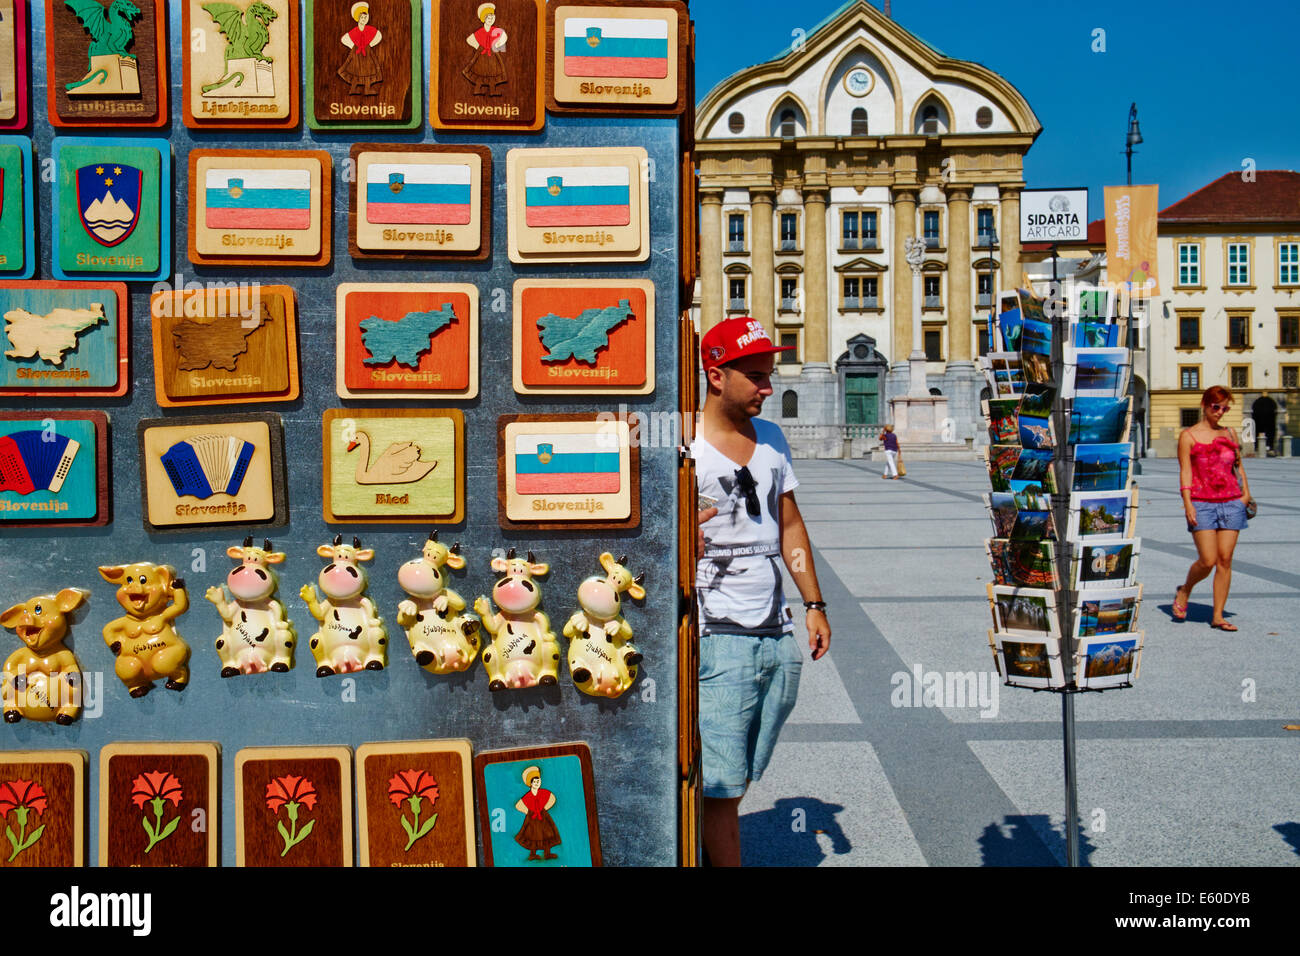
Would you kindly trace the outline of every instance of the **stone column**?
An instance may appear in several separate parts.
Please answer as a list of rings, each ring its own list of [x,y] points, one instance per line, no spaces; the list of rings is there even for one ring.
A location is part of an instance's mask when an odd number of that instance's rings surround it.
[[[828,193],[822,189],[813,190],[805,188],[804,197],[806,247],[804,279],[804,364],[828,365],[828,318],[826,211]]]
[[[1023,184],[999,185],[999,194],[1001,202],[1000,211],[999,247],[1001,270],[1001,283],[995,282],[995,295],[999,284],[1005,288],[1013,288],[1021,285],[1021,252],[1019,236],[1020,226],[1019,194]]]
[[[700,328],[701,335],[723,319],[723,285],[722,256],[723,244],[721,211],[723,196],[722,190],[700,190],[701,208],[700,271],[701,295],[701,307]]]
[[[906,262],[907,241],[915,236],[915,216],[917,204],[917,191],[913,188],[895,189],[893,200],[893,249],[890,263],[892,279],[892,328],[891,341],[888,346],[892,369],[904,368],[911,340],[911,329],[913,305],[913,288]]]
[[[775,317],[773,211],[773,190],[761,188],[751,188],[749,192],[751,205],[752,239],[752,316],[759,319],[765,329],[774,339]]]
[[[948,244],[948,366],[971,364],[972,354],[970,329],[972,317],[971,274],[970,209],[971,188],[967,186],[950,186],[947,197],[949,227]]]

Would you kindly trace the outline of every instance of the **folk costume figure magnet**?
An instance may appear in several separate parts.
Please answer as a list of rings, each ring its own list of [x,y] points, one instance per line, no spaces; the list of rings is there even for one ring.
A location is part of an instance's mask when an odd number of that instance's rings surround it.
[[[591,696],[614,698],[620,696],[635,682],[642,655],[631,642],[633,631],[623,616],[620,595],[625,593],[636,601],[645,600],[644,573],[634,577],[626,567],[627,557],[614,558],[608,551],[600,555],[599,561],[605,572],[604,576],[592,576],[580,584],[577,593],[579,608],[564,625],[563,634],[569,641],[568,662],[571,675],[579,690]]]
[[[172,623],[189,609],[189,600],[184,582],[171,566],[138,562],[131,564],[99,567],[99,572],[106,581],[117,586],[116,598],[127,614],[109,622],[103,629],[104,640],[115,657],[115,672],[133,697],[143,697],[153,689],[154,680],[165,680],[167,689],[181,692],[188,686],[190,649]]]
[[[464,569],[466,561],[459,553],[459,542],[449,546],[439,543],[437,529],[431,531],[419,557],[406,562],[398,569],[398,583],[409,597],[398,605],[397,623],[405,629],[416,662],[431,673],[444,674],[468,670],[478,655],[480,622],[473,614],[465,614],[466,602],[458,593],[448,587],[447,567],[457,570]]]
[[[491,569],[501,575],[493,587],[492,598],[499,610],[495,610],[486,596],[478,596],[474,608],[491,637],[491,645],[482,652],[491,691],[555,685],[558,681],[560,646],[546,614],[540,611],[541,593],[535,578],[549,573],[549,565],[537,562],[530,551],[526,560],[518,556],[512,547],[505,558],[496,557],[491,560]]]
[[[228,574],[225,587],[211,586],[204,595],[216,608],[224,624],[222,635],[215,643],[222,664],[221,677],[268,672],[286,672],[294,666],[293,651],[296,640],[294,625],[287,617],[284,606],[277,598],[278,577],[271,565],[282,563],[287,555],[274,550],[268,538],[260,549],[254,546],[252,536],[247,536],[241,547],[230,547],[226,554],[240,563]]]
[[[307,584],[301,588],[300,595],[321,627],[310,638],[310,647],[317,663],[316,677],[366,670],[383,670],[387,663],[387,632],[373,602],[366,596],[367,576],[360,563],[374,560],[374,549],[363,549],[359,538],[354,536],[352,546],[344,545],[341,534],[336,536],[331,544],[318,547],[317,554],[331,561],[321,571],[317,579],[324,597],[319,597],[314,586]]]
[[[15,723],[24,718],[37,721],[55,721],[61,725],[71,724],[81,713],[82,676],[79,662],[63,641],[69,636],[71,612],[88,600],[89,592],[78,588],[64,588],[56,594],[43,594],[11,607],[0,615],[0,625],[15,632],[26,646],[10,654],[3,667],[3,716],[6,723]]]
[[[432,44],[434,68],[431,76],[430,117],[434,129],[474,129],[490,131],[536,131],[542,127],[545,115],[542,100],[542,66],[543,0],[432,0]]]
[[[307,62],[308,122],[313,129],[415,129],[423,122],[422,84],[418,82],[421,58],[422,4],[416,0],[307,0]]]

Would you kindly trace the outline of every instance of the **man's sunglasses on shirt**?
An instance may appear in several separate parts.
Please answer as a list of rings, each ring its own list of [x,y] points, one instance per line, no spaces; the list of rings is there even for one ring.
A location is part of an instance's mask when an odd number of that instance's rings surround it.
[[[757,483],[746,465],[734,471],[737,487],[741,493],[745,495],[747,513],[752,517],[758,518],[761,514],[760,504],[757,493]]]

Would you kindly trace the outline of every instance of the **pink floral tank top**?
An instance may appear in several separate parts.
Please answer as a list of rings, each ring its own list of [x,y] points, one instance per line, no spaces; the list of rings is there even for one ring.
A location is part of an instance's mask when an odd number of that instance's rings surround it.
[[[1240,498],[1242,493],[1240,484],[1234,470],[1240,448],[1229,436],[1221,436],[1208,443],[1194,442],[1190,454],[1192,469],[1191,498],[1195,500],[1217,502]]]

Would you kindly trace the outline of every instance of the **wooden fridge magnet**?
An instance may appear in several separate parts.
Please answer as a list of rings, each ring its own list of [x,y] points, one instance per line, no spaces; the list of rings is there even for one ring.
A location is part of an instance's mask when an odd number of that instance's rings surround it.
[[[6,842],[0,844],[0,867],[80,867],[85,865],[86,813],[86,753],[78,750],[10,750],[0,753],[0,821],[5,827]]]
[[[163,127],[170,118],[167,95],[167,15],[164,0],[45,0],[49,123],[56,127]]]
[[[420,0],[306,0],[307,43],[306,80],[308,124],[315,129],[417,129],[423,125],[422,6]]]
[[[349,252],[356,258],[484,260],[491,254],[490,234],[492,167],[490,148],[481,146],[405,145],[354,143],[350,153],[356,173],[350,188],[349,223]]]
[[[327,409],[323,418],[324,520],[331,523],[457,523],[464,517],[464,423],[462,411],[455,409]]]
[[[654,2],[627,3],[622,0],[587,0],[581,4],[553,3],[549,6],[546,25],[548,110],[558,113],[678,114],[685,109],[688,75],[685,33],[689,19],[685,2]]]
[[[500,526],[510,529],[545,529],[560,526],[577,529],[632,528],[639,525],[639,447],[630,441],[630,424],[611,413],[581,414],[505,415],[498,417],[498,501]]]
[[[58,412],[54,411],[26,412],[0,411],[0,528],[60,525],[74,527],[106,525],[110,518],[109,496],[108,419],[101,411]]]
[[[299,97],[299,17],[297,0],[181,0],[182,35],[188,39],[183,48],[183,122],[192,129],[290,129],[298,125]]]
[[[471,743],[465,739],[364,743],[356,751],[358,829],[360,842],[359,865],[365,867],[407,867],[411,866],[462,867],[477,865],[473,809],[473,778],[471,772]]]
[[[471,284],[419,284],[343,283],[338,286],[336,297],[337,346],[336,351],[336,389],[341,398],[409,398],[432,397],[467,399],[478,395],[478,352],[479,324],[477,287]]]
[[[328,152],[317,150],[264,150],[192,149],[189,155],[189,258],[195,265],[324,266],[330,262],[332,209],[331,188],[332,166]]]
[[[0,361],[0,396],[120,396],[126,394],[130,384],[128,365],[129,328],[127,287],[120,283],[23,280],[0,283],[0,313],[4,318],[4,349]]]
[[[576,742],[545,746],[481,752],[474,756],[474,769],[485,861],[487,866],[534,867],[585,867],[602,865],[591,753],[587,743]],[[496,823],[503,818],[508,822],[503,831]]]
[[[234,288],[157,292],[151,298],[152,330],[156,401],[162,407],[294,401],[300,394],[299,363],[294,289],[290,286],[243,283]]]
[[[655,294],[653,281],[645,280],[568,279],[562,280],[518,279],[513,287],[513,378],[515,391],[521,394],[651,394],[655,385],[654,344],[655,318]]]
[[[28,39],[28,3],[24,0],[0,0],[0,130],[21,130],[27,126],[29,106]]]
[[[540,130],[545,118],[542,93],[544,0],[432,0],[431,45],[433,65],[430,82],[430,120],[435,129],[481,130],[491,132]]]
[[[79,661],[65,643],[70,633],[71,612],[84,604],[90,595],[88,591],[78,588],[65,588],[56,593],[41,594],[6,609],[0,616],[0,626],[15,632],[25,646],[7,656],[3,670],[3,718],[6,723],[16,723],[24,719],[70,725],[81,713],[83,679]]]
[[[25,137],[0,137],[0,278],[28,278],[34,274],[36,265],[33,190],[33,166],[31,141]],[[0,87],[0,112],[3,108],[3,89]],[[2,52],[0,53],[0,72],[3,68]],[[0,30],[5,25],[0,21]]]
[[[56,279],[160,279],[171,274],[171,206],[163,213],[162,196],[171,197],[171,148],[168,140],[100,138],[54,137],[52,150],[55,168],[51,268]]]
[[[642,147],[594,147],[585,149],[517,148],[507,152],[508,249],[510,260],[517,263],[599,261],[632,262],[645,261],[649,255],[649,209],[648,177],[643,174],[649,158]]]
[[[306,866],[348,867],[353,866],[351,750],[342,746],[315,746],[311,747],[257,747],[240,749],[235,759],[236,866]]]
[[[286,481],[283,454],[283,431],[279,416],[272,413],[247,413],[243,415],[206,416],[165,419],[142,419],[138,424],[142,508],[146,530],[155,531],[236,524],[281,525],[287,523]]]
[[[102,867],[215,867],[219,865],[221,792],[218,782],[220,747],[214,742],[170,742],[156,743],[109,743],[100,750],[98,844],[98,865]]]

